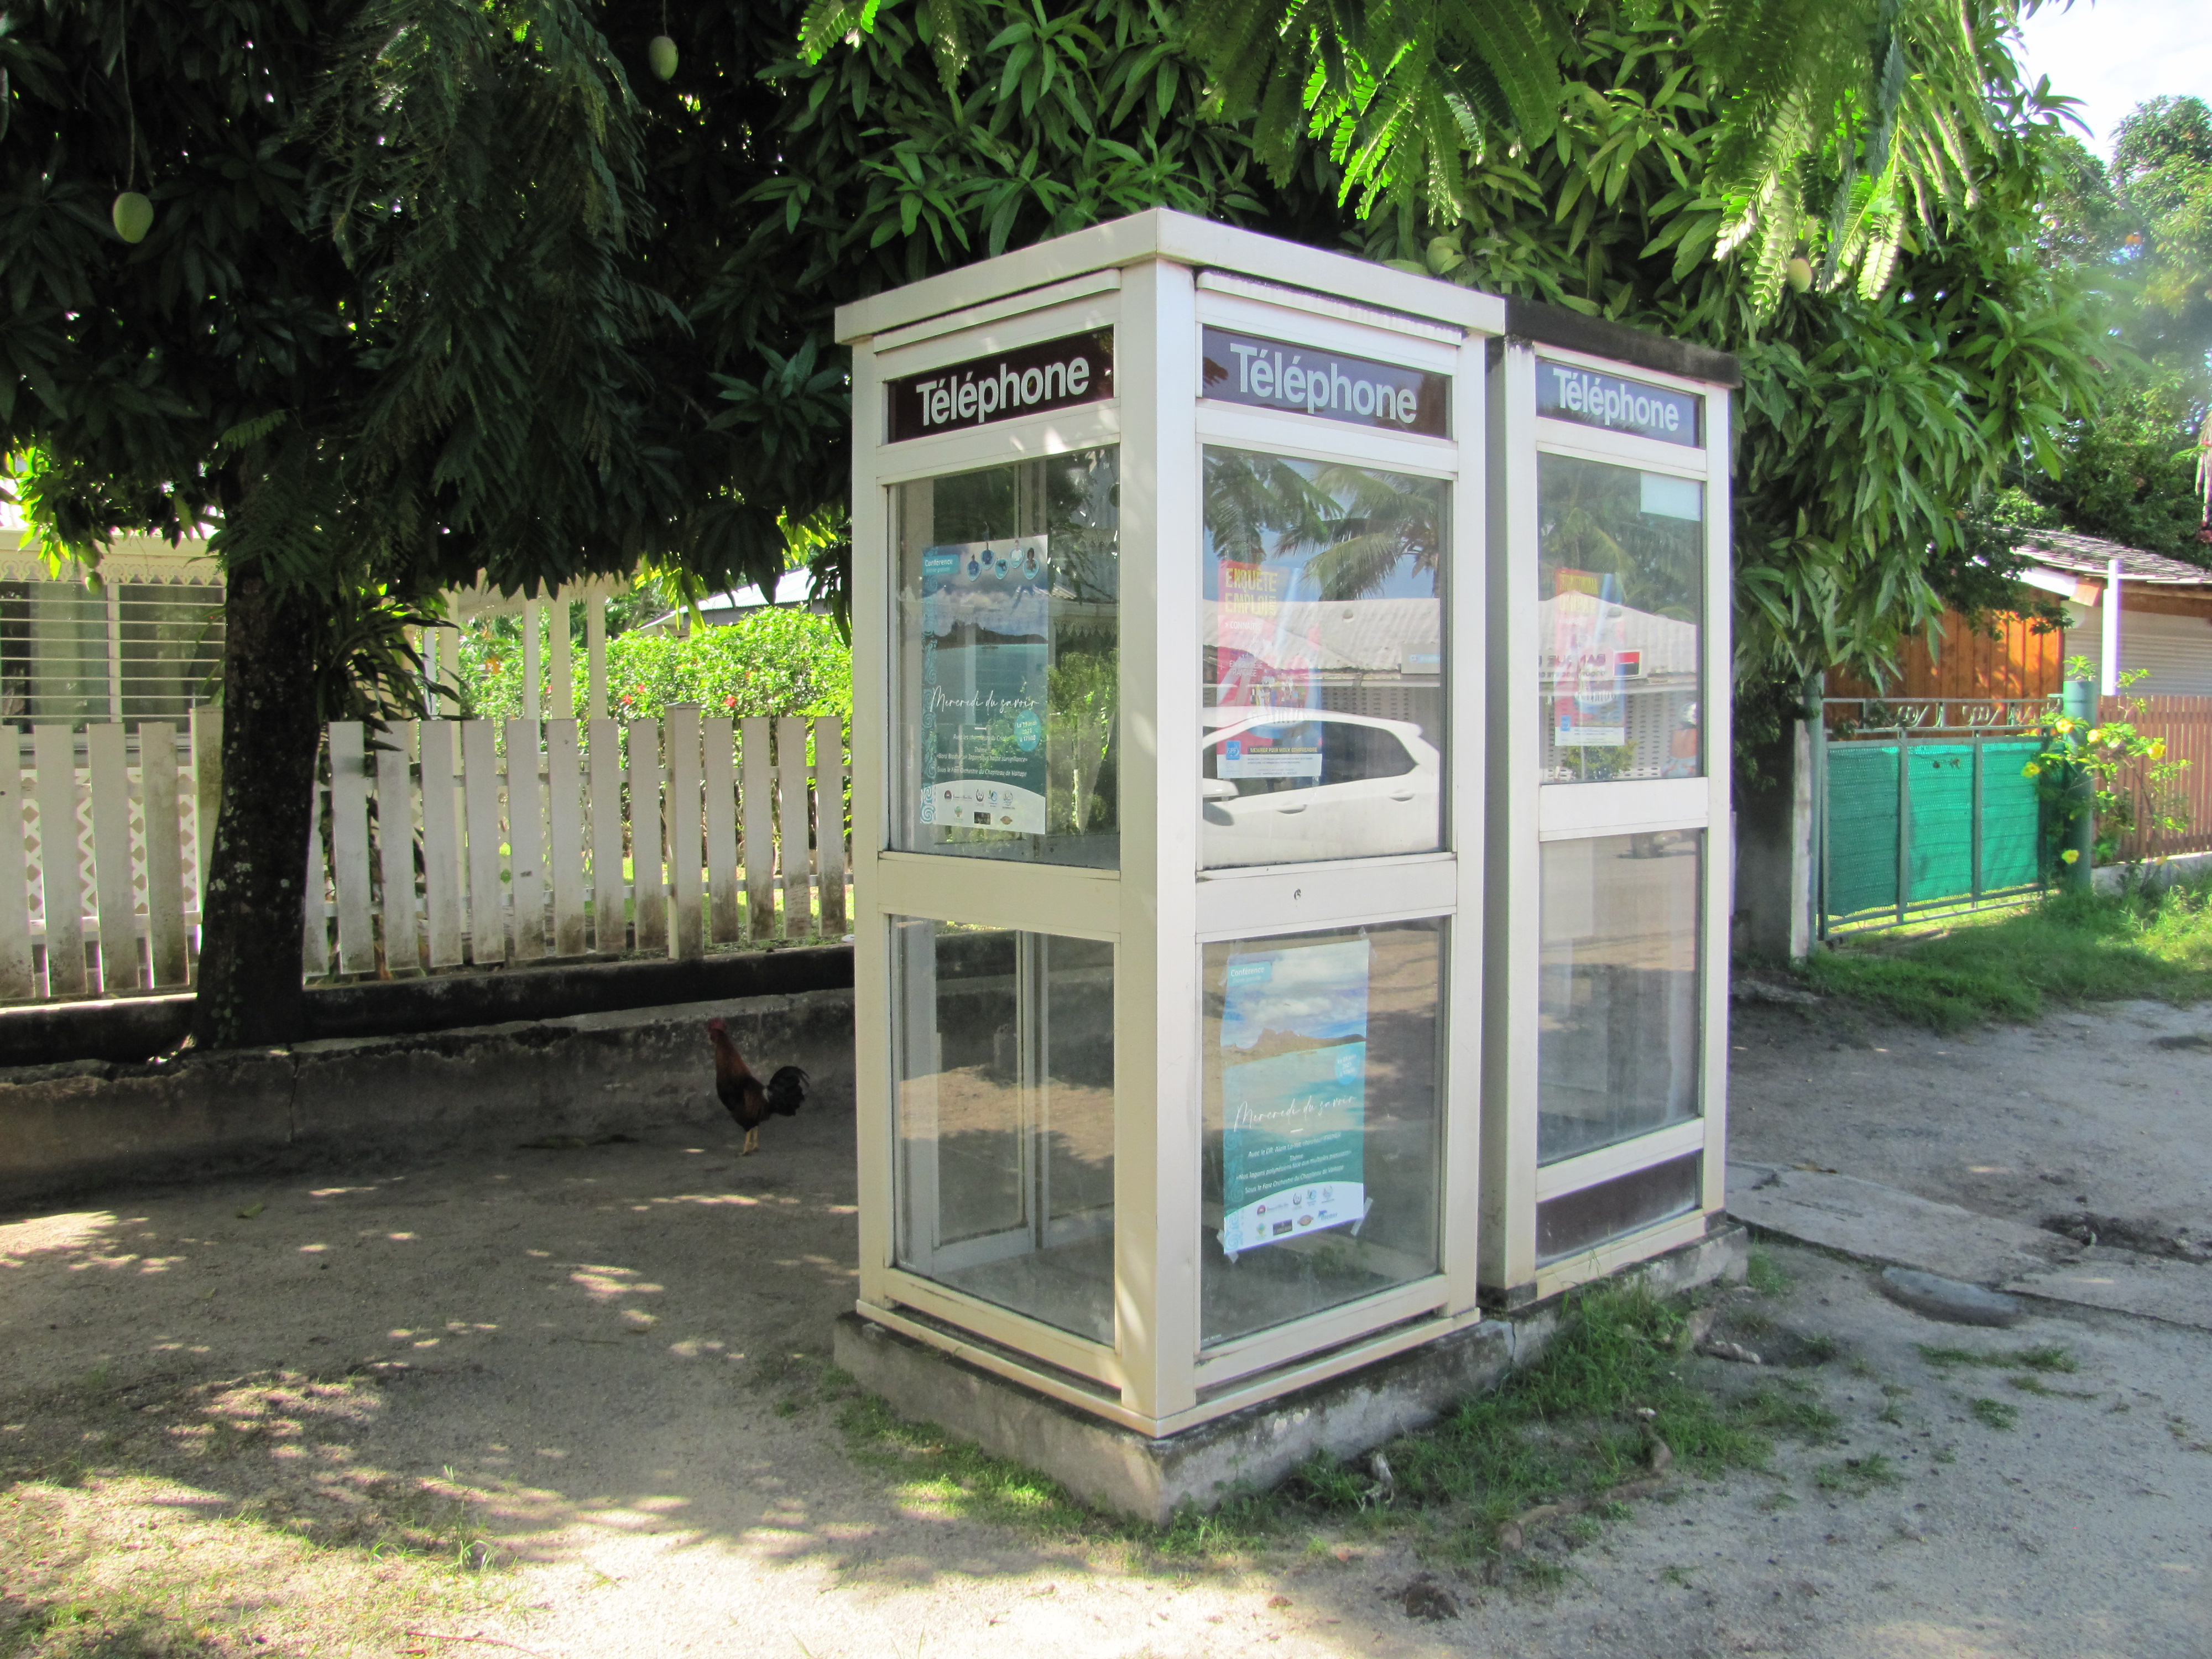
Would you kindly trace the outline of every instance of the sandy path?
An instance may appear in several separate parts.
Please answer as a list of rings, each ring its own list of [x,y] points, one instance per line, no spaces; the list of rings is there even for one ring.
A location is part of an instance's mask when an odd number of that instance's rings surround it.
[[[852,1297],[852,1122],[830,1110],[769,1125],[763,1156],[743,1161],[706,1101],[696,1135],[477,1162],[144,1192],[0,1219],[0,1461],[9,1503],[97,1504],[112,1527],[243,1516],[256,1528],[292,1518],[334,1545],[319,1571],[380,1571],[349,1519],[398,1491],[449,1492],[466,1503],[497,1570],[468,1577],[487,1599],[422,1611],[424,1629],[495,1638],[553,1659],[682,1655],[1496,1655],[2191,1656],[2212,1652],[2212,1335],[2100,1316],[2042,1320],[1997,1339],[1931,1324],[1875,1296],[1864,1268],[1778,1249],[1798,1280],[1780,1322],[1840,1341],[1835,1359],[1795,1372],[1844,1417],[1847,1445],[1782,1452],[1772,1475],[1683,1482],[1576,1553],[1556,1592],[1505,1592],[1443,1574],[1469,1603],[1459,1620],[1419,1623],[1390,1599],[1419,1568],[1409,1539],[1342,1531],[1238,1561],[1161,1565],[1117,1547],[1041,1541],[852,1459],[817,1382],[830,1317]],[[1910,1173],[1914,1146],[1946,1146],[1929,1194],[1974,1202],[1973,1133],[1918,1139],[1879,1126],[1941,1122],[1976,1093],[1928,1094],[1936,1054],[1858,1094],[1886,1103],[1854,1125],[1831,1092],[1808,1091],[1777,1024],[1768,1061],[1746,1022],[1737,1106],[1753,1125],[1741,1156],[1837,1161],[1868,1145]],[[499,1648],[380,1635],[356,1641],[323,1580],[292,1579],[274,1559],[240,1571],[254,1605],[216,1651],[498,1653]],[[2002,1373],[1931,1370],[1915,1343],[2063,1342],[2081,1359],[2066,1398],[2008,1390]],[[1822,1488],[1815,1468],[1881,1452],[1899,1479],[1856,1497]],[[2124,1077],[2128,1054],[2060,1024],[2035,1040]],[[1876,1033],[1872,1048],[1818,1049],[1813,1070],[1868,1068],[1917,1042]],[[2212,1158],[2201,1135],[2160,1191],[2180,1204]],[[2042,1173],[2112,1163],[2094,1138],[2070,1163],[2004,1177],[2033,1197]],[[1976,1421],[1968,1399],[1991,1394],[2020,1409],[2009,1432]],[[37,1602],[41,1568],[0,1564],[9,1600]],[[70,1445],[87,1472],[74,1489],[46,1480]],[[1975,1063],[2025,1066],[1992,1037]],[[2212,1056],[2173,1050],[2204,1076]]]

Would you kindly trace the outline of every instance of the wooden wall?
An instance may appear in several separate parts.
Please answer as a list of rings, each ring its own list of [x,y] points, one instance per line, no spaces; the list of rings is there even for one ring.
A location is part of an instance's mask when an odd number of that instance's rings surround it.
[[[2057,630],[2038,632],[2028,620],[2010,615],[1995,621],[1996,636],[1970,629],[1956,613],[1947,613],[1939,624],[1934,650],[1923,635],[1912,635],[1901,654],[1902,675],[1880,686],[1838,669],[1828,675],[1829,696],[1948,699],[2031,698],[2057,695],[2061,687],[2063,635]]]

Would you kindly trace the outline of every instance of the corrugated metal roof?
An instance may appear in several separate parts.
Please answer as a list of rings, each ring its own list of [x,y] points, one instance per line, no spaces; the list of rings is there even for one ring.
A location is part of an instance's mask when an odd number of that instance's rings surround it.
[[[2052,531],[2014,532],[2020,538],[2014,552],[2050,568],[2078,574],[2101,576],[2107,575],[2111,561],[2118,558],[2124,580],[2177,586],[2212,586],[2212,569],[2080,533]]]

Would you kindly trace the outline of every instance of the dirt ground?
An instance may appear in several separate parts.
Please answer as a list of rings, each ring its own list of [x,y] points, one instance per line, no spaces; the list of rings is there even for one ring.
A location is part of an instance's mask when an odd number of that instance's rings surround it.
[[[742,1160],[703,1081],[696,1132],[503,1158],[142,1191],[0,1220],[0,1654],[187,1653],[867,1656],[1610,1655],[2193,1658],[2212,1652],[2212,1334],[2110,1315],[2042,1316],[2002,1334],[1935,1324],[1881,1298],[1866,1267],[1778,1244],[1770,1255],[1792,1280],[1757,1316],[1843,1424],[1838,1444],[1782,1447],[1768,1473],[1680,1479],[1581,1544],[1550,1589],[1500,1588],[1425,1562],[1419,1533],[1342,1528],[1233,1556],[1176,1559],[980,1517],[962,1492],[853,1456],[823,1381],[830,1319],[853,1295],[853,1130],[848,1109],[771,1123],[762,1156]],[[1756,1009],[1737,1020],[1737,1155],[1769,1163],[1814,1162],[2009,1216],[2077,1207],[2199,1224],[2211,1165],[2212,1051],[2154,1041],[2212,1028],[2212,1012],[2116,1011],[1972,1038],[1929,1039],[1814,1012]],[[2070,1374],[1931,1361],[1922,1345],[1983,1354],[2063,1346]],[[1428,1569],[1461,1601],[1459,1617],[1424,1622],[1403,1611],[1407,1584]]]
[[[1833,1004],[1807,1009],[1739,1004],[1732,1015],[1730,1158],[1755,1164],[1816,1165],[2031,1224],[2088,1213],[2150,1235],[2212,1237],[2212,1004],[2182,1009],[2154,1001],[2127,1001],[2055,1013],[2036,1025],[1993,1027],[1948,1036],[1866,1019]]]

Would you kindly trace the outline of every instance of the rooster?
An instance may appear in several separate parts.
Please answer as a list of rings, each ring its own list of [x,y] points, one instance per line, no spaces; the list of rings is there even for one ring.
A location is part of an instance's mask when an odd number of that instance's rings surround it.
[[[774,1073],[764,1085],[750,1070],[728,1036],[726,1021],[719,1016],[708,1021],[706,1028],[714,1047],[717,1096],[745,1134],[741,1157],[757,1152],[760,1127],[769,1115],[795,1115],[806,1098],[811,1081],[807,1073],[795,1066],[784,1066]]]

